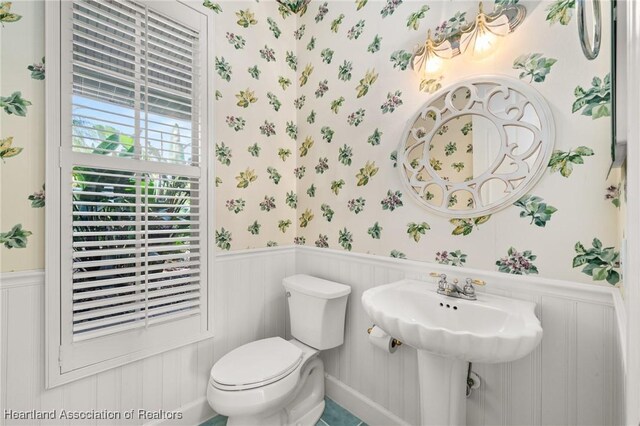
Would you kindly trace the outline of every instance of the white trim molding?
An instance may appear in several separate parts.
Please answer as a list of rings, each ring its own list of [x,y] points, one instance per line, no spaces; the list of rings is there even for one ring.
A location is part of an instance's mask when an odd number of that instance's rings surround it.
[[[174,419],[170,418],[152,421],[144,424],[144,426],[197,426],[210,419],[216,416],[217,414],[210,406],[206,397],[204,397],[196,400],[181,407],[176,410],[182,413],[182,419]]]
[[[525,424],[618,424],[619,403],[622,399],[619,389],[623,376],[615,324],[625,314],[613,312],[618,289],[535,277],[521,277],[500,273],[310,247],[284,246],[279,247],[219,253],[215,256],[214,309],[216,333],[214,338],[164,352],[49,390],[44,389],[44,361],[42,339],[45,332],[43,271],[27,271],[0,274],[4,303],[0,320],[5,326],[2,343],[1,394],[10,398],[0,403],[8,407],[28,406],[76,409],[83,407],[124,409],[149,407],[152,401],[163,401],[158,409],[182,411],[184,419],[151,424],[198,424],[212,416],[204,395],[211,367],[217,359],[240,345],[262,338],[274,336],[288,337],[287,305],[281,283],[284,277],[298,273],[308,273],[350,284],[352,288],[348,309],[344,346],[321,354],[325,364],[327,396],[373,426],[416,424],[419,420],[416,351],[405,345],[392,355],[371,347],[365,329],[372,324],[360,305],[360,295],[365,289],[403,278],[423,280],[431,286],[430,272],[444,272],[453,277],[468,275],[489,281],[485,290],[533,301],[539,305],[538,313],[546,328],[543,343],[531,356],[514,363],[473,366],[486,385],[469,399],[469,424]],[[21,329],[8,324],[22,324]]]
[[[374,401],[368,398],[329,374],[325,374],[325,393],[327,397],[331,399],[366,423],[371,426],[387,426],[391,425],[398,426],[410,426],[410,424],[394,414]]]
[[[492,291],[491,289],[529,293],[544,293],[573,300],[585,301],[599,303],[610,306],[616,305],[617,310],[624,309],[624,302],[618,288],[614,287],[594,284],[589,284],[531,276],[509,275],[503,273],[463,267],[455,267],[433,263],[386,257],[374,255],[313,247],[288,245],[275,247],[250,249],[216,253],[214,257],[216,262],[226,262],[244,258],[261,257],[277,254],[306,253],[315,253],[336,258],[345,257],[355,259],[365,263],[405,270],[424,275],[425,280],[434,280],[427,274],[431,272],[444,273],[453,276],[464,275],[482,279],[490,283],[485,289],[481,288],[477,291]],[[0,289],[15,287],[44,284],[44,270],[31,270],[30,271],[8,272],[0,274]],[[627,318],[623,311],[619,319]]]
[[[613,294],[619,293],[619,289],[614,287],[595,284],[590,284],[532,276],[507,274],[495,271],[489,271],[463,267],[455,267],[446,265],[359,253],[306,246],[299,246],[296,253],[311,253],[321,255],[326,257],[354,259],[361,263],[401,270],[418,275],[418,279],[435,282],[434,278],[430,277],[430,272],[444,273],[451,277],[460,279],[468,277],[482,279],[489,284],[485,287],[479,288],[478,291],[485,291],[491,293],[508,292],[528,294],[544,294],[571,300],[602,304],[608,306],[613,306]]]
[[[634,77],[640,68],[640,1],[618,1],[618,9],[625,8],[622,14],[626,19],[626,31],[624,39],[625,45],[619,47],[626,50],[627,58],[626,70],[627,86],[621,89],[626,92],[626,101],[625,109],[627,126],[627,202],[626,227],[627,252],[625,258],[629,260],[625,266],[625,291],[627,323],[626,330],[627,335],[626,344],[626,415],[625,424],[637,426],[640,422],[640,260],[640,122],[637,118],[640,114],[640,80]]]
[[[212,146],[199,142],[212,140],[213,133],[213,67],[210,55],[213,51],[214,33],[212,12],[195,4],[188,5],[178,1],[162,2],[138,0],[126,8],[106,12],[91,24],[78,24],[74,10],[76,2],[58,0],[45,3],[46,38],[45,51],[49,66],[46,88],[46,185],[48,189],[46,216],[45,322],[46,386],[51,388],[119,366],[213,337],[212,286],[213,242],[208,231],[215,229],[210,163],[214,158]],[[72,146],[72,109],[75,104],[73,72],[86,61],[70,54],[73,46],[84,46],[74,35],[90,32],[118,14],[135,15],[137,23],[170,15],[176,31],[182,31],[197,41],[185,47],[195,59],[186,80],[199,96],[192,96],[191,113],[184,120],[200,127],[200,135],[180,142],[198,154],[198,162],[170,162],[161,151],[156,160],[118,157],[81,152]],[[180,220],[182,212],[167,222],[175,230],[178,223],[187,223],[192,233],[191,248],[196,247],[198,255],[170,254],[154,257],[159,260],[175,261],[189,268],[188,278],[169,276],[172,284],[181,284],[182,292],[173,289],[154,291],[160,284],[151,284],[163,271],[143,260],[152,256],[148,232],[140,234],[141,225],[154,223],[138,213],[157,203],[142,195],[150,180],[163,180],[164,174],[185,178],[189,186],[191,207],[200,213],[186,222]],[[104,175],[120,178],[134,175],[135,181],[125,186],[133,191],[130,197],[135,210],[129,227],[113,234],[113,238],[130,241],[133,249],[114,249],[112,253],[132,255],[126,259],[105,258],[98,243],[84,241],[86,234],[72,236],[71,229],[77,221],[77,200],[72,197],[72,183],[78,168],[89,168],[90,181]],[[130,97],[132,114],[136,111],[134,142],[139,151],[140,106],[138,102],[144,91],[141,85],[148,70],[136,69],[136,76],[120,75],[134,85]],[[118,283],[121,279],[112,267],[124,264],[127,273],[136,274],[135,284],[144,290],[143,294],[124,295],[122,288],[104,287],[103,283]],[[87,217],[86,226],[94,225],[99,234],[108,228],[106,222]],[[145,56],[135,48],[126,60],[139,65]],[[73,246],[77,243],[88,244],[89,251],[78,257]],[[95,293],[77,293],[82,288],[98,291],[102,301],[87,300]],[[110,79],[101,70],[93,78],[98,85]],[[133,32],[136,45],[146,40],[147,35]],[[128,306],[108,307],[108,300],[127,302]],[[155,251],[168,254],[172,247],[168,244]],[[109,110],[101,105],[96,111]],[[75,25],[63,25],[73,20]]]
[[[278,254],[287,254],[294,253],[297,247],[294,245],[288,245],[284,246],[280,246],[249,249],[239,250],[220,252],[216,252],[215,257],[215,261],[227,261],[250,257],[261,256],[269,256],[275,253]]]
[[[21,287],[39,285],[44,285],[44,270],[26,270],[28,271],[10,272],[5,272],[0,274],[0,290],[3,290],[16,287]]]
[[[473,370],[481,377],[482,385],[467,401],[467,421],[470,426],[494,424],[620,424],[624,409],[621,403],[624,383],[613,296],[618,292],[618,288],[547,279],[535,276],[518,276],[492,271],[486,271],[310,247],[298,247],[296,251],[296,273],[312,275],[351,286],[346,318],[344,345],[333,350],[321,352],[326,372],[354,391],[334,394],[336,402],[358,413],[377,412],[374,404],[360,411],[354,401],[354,392],[361,395],[356,401],[372,401],[410,424],[417,424],[420,420],[420,405],[416,349],[404,345],[392,355],[371,346],[366,330],[372,323],[360,302],[363,292],[374,287],[404,279],[424,281],[425,287],[437,285],[431,273],[446,273],[450,279],[479,278],[488,284],[478,290],[535,303],[544,332],[541,344],[528,356],[510,363],[491,364],[473,363]]]

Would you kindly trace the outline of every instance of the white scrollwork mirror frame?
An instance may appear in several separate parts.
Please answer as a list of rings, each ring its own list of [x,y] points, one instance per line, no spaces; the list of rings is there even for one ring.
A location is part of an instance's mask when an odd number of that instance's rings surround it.
[[[492,214],[510,205],[518,199],[528,193],[544,174],[553,150],[555,139],[555,125],[551,110],[543,96],[531,86],[508,76],[486,75],[461,80],[434,93],[409,121],[403,133],[397,159],[402,180],[407,190],[418,203],[434,213],[451,218],[471,218]],[[429,163],[429,144],[440,127],[455,118],[470,114],[483,117],[490,120],[497,128],[501,139],[499,153],[491,166],[481,174],[467,181],[456,183],[445,180],[439,176]],[[483,184],[492,179],[502,180],[511,193],[502,198],[497,202],[484,205],[480,201],[479,191]],[[505,126],[523,127],[533,132],[534,137],[530,148],[519,154],[514,154],[517,144],[509,144]],[[522,97],[517,106],[513,105],[507,113],[508,118],[496,117],[489,109],[489,103],[494,96],[502,96],[505,101],[510,97],[510,93],[518,93]],[[472,194],[475,208],[466,210],[450,210],[446,201],[457,191],[465,191]],[[423,197],[427,186],[435,184],[442,189],[443,201],[439,207],[430,203]],[[417,120],[426,118],[428,113],[435,115],[435,122],[432,129],[424,135],[419,135],[412,131]],[[471,93],[464,107],[458,109],[453,103],[453,94],[466,87]],[[512,160],[517,169],[512,173],[495,175],[494,172],[507,156]],[[538,118],[540,128],[526,122],[521,121],[527,105],[531,105]],[[418,145],[423,145],[423,154],[417,165],[413,166],[407,154]],[[524,161],[535,152],[539,146],[540,150],[532,166]],[[425,170],[432,180],[426,181],[418,179],[421,170]],[[443,96],[445,106],[440,109],[432,105]],[[478,87],[492,87],[483,95],[479,94]],[[407,141],[410,136],[418,142],[407,147]],[[517,180],[519,184],[515,187],[513,182]]]

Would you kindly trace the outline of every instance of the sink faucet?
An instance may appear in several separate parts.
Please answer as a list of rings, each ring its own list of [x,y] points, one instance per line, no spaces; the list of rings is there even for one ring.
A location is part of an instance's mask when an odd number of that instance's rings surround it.
[[[469,278],[465,279],[465,284],[462,288],[458,285],[458,281],[456,278],[451,282],[447,282],[447,275],[443,273],[440,274],[434,273],[431,275],[439,277],[437,293],[450,297],[459,298],[470,300],[477,300],[474,284],[479,285],[485,285],[485,282],[481,280],[476,280]]]

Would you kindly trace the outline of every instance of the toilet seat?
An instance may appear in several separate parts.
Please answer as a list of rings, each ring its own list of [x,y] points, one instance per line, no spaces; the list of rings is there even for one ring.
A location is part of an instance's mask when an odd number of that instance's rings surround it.
[[[303,358],[303,351],[297,346],[279,337],[273,337],[252,342],[239,347],[225,355],[214,365],[211,371],[211,381],[213,386],[221,390],[238,391],[263,387],[280,380],[292,373],[300,364]]]

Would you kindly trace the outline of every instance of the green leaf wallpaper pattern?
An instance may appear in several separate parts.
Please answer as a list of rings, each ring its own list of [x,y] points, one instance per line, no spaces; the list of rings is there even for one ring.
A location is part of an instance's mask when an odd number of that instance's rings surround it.
[[[552,4],[551,3],[547,9],[547,14],[546,19],[550,24],[559,23],[562,25],[568,25],[572,17],[573,11],[575,8],[575,0],[554,0]]]
[[[0,158],[5,162],[9,158],[14,157],[20,154],[24,149],[20,147],[13,147],[13,137],[8,137],[0,140]]]
[[[548,165],[552,173],[553,172],[559,171],[563,177],[568,177],[572,174],[574,165],[580,165],[585,163],[583,157],[593,156],[594,152],[591,148],[584,146],[580,146],[567,152],[559,150],[554,150],[552,154]]]
[[[10,115],[14,115],[22,117],[26,117],[27,113],[27,107],[32,105],[32,103],[22,97],[22,93],[19,91],[17,91],[6,97],[0,96],[0,106],[4,111],[6,113]]]
[[[215,2],[213,2],[210,0],[204,0],[203,5],[204,6],[212,10],[217,14],[221,13],[223,10],[219,3]]]
[[[621,199],[620,201],[621,193],[621,184],[617,184],[619,185],[611,185],[608,187],[606,189],[605,199],[610,200],[611,200],[611,202],[615,207],[620,208],[621,206]]]
[[[318,11],[314,19],[316,23],[318,23],[322,21],[329,10],[327,6],[328,6],[328,2],[323,2],[325,3],[320,4],[318,8]]]
[[[403,2],[403,0],[386,0],[386,4],[385,5],[380,12],[381,16],[384,18],[393,15],[396,10]]]
[[[441,264],[455,266],[459,267],[464,266],[467,260],[467,254],[465,254],[460,250],[450,251],[440,251],[436,253],[435,260],[436,262]]]
[[[23,17],[19,14],[11,12],[12,2],[0,2],[0,22],[4,28],[5,23],[13,23],[18,21]]]
[[[545,203],[541,197],[530,195],[526,195],[514,203],[515,206],[520,207],[523,211],[520,212],[520,217],[525,218],[531,218],[530,224],[534,224],[540,227],[545,227],[547,222],[557,210],[556,208]]]
[[[238,10],[236,13],[236,17],[238,18],[237,23],[240,27],[247,28],[252,25],[256,25],[257,21],[254,14],[251,10],[247,9],[248,10]]]
[[[477,11],[477,2],[459,2],[446,6],[446,16],[436,12],[432,3],[394,0],[314,1],[309,4],[309,14],[297,15],[272,2],[215,2],[203,0],[203,7],[215,12],[215,57],[210,59],[215,71],[215,140],[210,142],[216,158],[217,226],[213,237],[220,251],[295,243],[464,266],[527,274],[539,270],[541,275],[585,281],[615,281],[618,260],[611,260],[610,250],[595,247],[578,254],[571,245],[559,243],[554,230],[563,229],[569,242],[593,240],[592,226],[601,221],[614,222],[621,201],[619,181],[603,181],[608,167],[608,137],[611,109],[610,78],[603,70],[609,55],[606,45],[597,61],[587,61],[578,49],[559,56],[554,48],[559,38],[565,37],[576,3],[571,0],[553,1],[542,14],[527,16],[519,32],[537,31],[543,23],[548,29],[534,38],[517,37],[523,45],[513,46],[514,36],[503,39],[505,51],[512,52],[497,73],[513,75],[536,87],[558,113],[556,124],[559,136],[547,172],[533,194],[522,198],[504,211],[478,218],[450,220],[432,215],[407,198],[399,177],[396,148],[406,119],[434,92],[473,71],[473,66],[463,66],[460,57],[446,62],[442,75],[422,77],[410,71],[411,51],[427,29],[457,45],[459,28]],[[21,85],[9,88],[2,98],[2,113],[28,126],[32,119],[31,101],[42,111],[28,87],[45,76],[43,52],[16,65],[24,77]],[[32,163],[29,141],[4,133],[0,172],[19,162],[26,171]],[[42,212],[45,199],[44,190],[35,192],[32,183],[15,202],[19,208]],[[0,7],[0,17],[6,29],[26,25],[20,30],[30,32],[27,19],[20,20],[22,5],[15,3],[13,9]],[[573,255],[600,256],[590,275],[571,264]],[[456,161],[439,165],[454,173],[471,173],[470,164]],[[21,227],[10,238],[14,247],[31,235]],[[614,229],[598,236],[612,248],[618,245]],[[501,240],[502,250],[483,247],[494,232]],[[575,91],[565,83],[574,80],[578,70],[589,79],[578,81]],[[455,152],[472,152],[467,144],[457,143]],[[606,193],[592,189],[598,178]],[[504,226],[513,231],[507,235],[498,231]]]
[[[426,12],[430,10],[429,5],[423,5],[416,11],[410,14],[407,19],[406,26],[413,30],[418,30],[420,25],[420,20],[424,19],[426,15]]]
[[[23,229],[21,223],[14,226],[7,232],[0,232],[0,244],[9,249],[18,248],[26,248],[27,244],[27,238],[32,235],[32,232],[27,230]]]
[[[611,116],[611,89],[610,74],[606,74],[604,78],[594,77],[589,88],[585,90],[582,86],[577,86],[574,91],[576,99],[572,107],[572,112],[576,112],[582,109],[582,115],[589,116],[594,119]]]
[[[574,248],[576,255],[573,260],[573,268],[583,266],[581,272],[591,277],[595,281],[601,281],[606,280],[609,284],[614,285],[620,281],[621,277],[618,270],[620,267],[620,254],[612,247],[603,248],[602,242],[598,238],[594,238],[592,242],[592,247],[588,249],[580,242],[576,243]]]
[[[529,249],[522,252],[517,251],[514,247],[510,247],[507,252],[507,256],[503,257],[497,261],[498,271],[506,273],[519,275],[538,274],[538,268],[532,263],[538,258]]]
[[[242,36],[236,35],[230,32],[226,32],[226,37],[230,45],[231,45],[237,50],[243,49],[246,43],[246,41]]]
[[[45,78],[45,58],[43,57],[40,63],[35,63],[28,66],[27,68],[31,73],[31,78],[35,80],[44,80]]]
[[[523,70],[518,77],[521,79],[528,77],[530,82],[544,82],[552,67],[557,61],[557,59],[543,57],[541,53],[532,53],[530,54],[521,55],[514,60],[513,67],[515,69]]]
[[[45,188],[44,183],[42,189],[42,190],[37,191],[28,196],[28,200],[31,201],[31,207],[36,208],[41,208],[45,207],[45,198],[46,200],[45,192]]]

